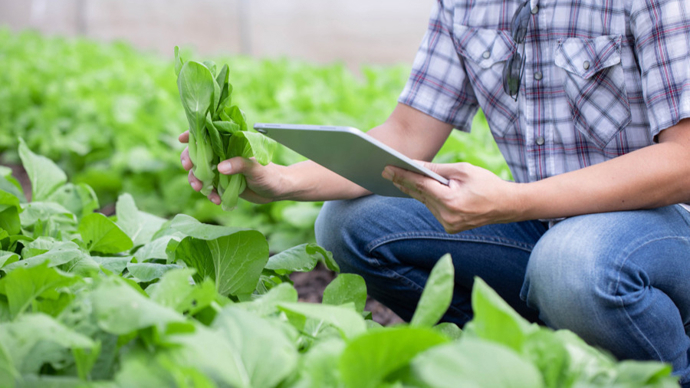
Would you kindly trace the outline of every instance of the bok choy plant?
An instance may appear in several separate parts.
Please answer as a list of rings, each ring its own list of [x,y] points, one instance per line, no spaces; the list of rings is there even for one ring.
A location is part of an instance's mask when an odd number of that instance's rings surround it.
[[[236,207],[239,195],[246,189],[246,181],[244,176],[240,174],[229,176],[218,173],[217,165],[220,161],[239,156],[246,158],[254,157],[262,165],[268,164],[271,160],[276,145],[274,141],[253,130],[248,129],[245,113],[238,107],[232,104],[232,96],[233,88],[229,81],[229,68],[226,63],[218,72],[214,62],[206,61],[202,63],[194,61],[185,61],[180,57],[179,48],[175,46],[175,68],[180,96],[189,124],[189,156],[194,166],[193,173],[203,184],[201,191],[206,196],[216,187],[224,210],[231,210]]]

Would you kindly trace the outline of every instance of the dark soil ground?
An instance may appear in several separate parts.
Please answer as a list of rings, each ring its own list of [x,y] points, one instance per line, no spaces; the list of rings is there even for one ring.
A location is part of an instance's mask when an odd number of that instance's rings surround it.
[[[313,271],[305,273],[294,273],[290,276],[298,292],[300,301],[319,303],[321,302],[324,289],[337,275],[319,263]],[[365,310],[372,312],[373,320],[383,325],[390,325],[403,322],[395,313],[377,301],[368,296]]]
[[[320,264],[313,271],[305,273],[292,273],[291,278],[298,293],[300,301],[319,303],[321,302],[324,289],[337,275]],[[369,297],[367,301],[365,310],[372,312],[373,320],[383,325],[390,325],[403,322],[395,313],[377,301]],[[0,165],[4,165],[11,168],[13,172],[13,176],[20,182],[25,193],[30,197],[30,183],[27,174],[21,165],[3,163],[0,158]],[[108,204],[101,210],[104,214],[109,215],[114,213],[114,204]]]

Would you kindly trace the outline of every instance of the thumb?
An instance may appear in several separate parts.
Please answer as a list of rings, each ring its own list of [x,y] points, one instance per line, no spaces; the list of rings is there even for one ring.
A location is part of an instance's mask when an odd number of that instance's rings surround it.
[[[218,164],[218,171],[223,174],[228,175],[235,174],[252,175],[253,170],[258,166],[258,162],[256,162],[253,158],[235,157],[230,159],[223,161]]]

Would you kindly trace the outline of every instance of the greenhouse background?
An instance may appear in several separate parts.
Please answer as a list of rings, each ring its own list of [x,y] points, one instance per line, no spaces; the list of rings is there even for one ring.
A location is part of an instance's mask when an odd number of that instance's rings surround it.
[[[79,35],[103,41],[122,39],[143,50],[150,50],[170,56],[174,45],[194,47],[201,55],[224,54],[241,54],[263,57],[285,56],[320,63],[343,61],[354,69],[363,64],[386,64],[411,63],[426,27],[432,0],[407,1],[385,0],[374,1],[360,0],[290,0],[94,0],[0,0],[0,24],[6,24],[15,29],[33,28],[46,33],[72,36]]]

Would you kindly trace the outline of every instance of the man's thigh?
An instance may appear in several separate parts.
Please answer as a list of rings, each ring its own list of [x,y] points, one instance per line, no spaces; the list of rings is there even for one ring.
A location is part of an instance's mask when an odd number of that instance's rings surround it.
[[[657,209],[596,214],[569,218],[557,224],[546,233],[536,246],[530,258],[523,294],[529,305],[540,310],[543,321],[553,327],[573,330],[589,342],[606,348],[623,358],[660,358],[673,360],[684,355],[688,348],[685,330],[690,326],[690,220],[690,214],[679,206],[675,205]]]
[[[397,312],[404,318],[408,318],[416,303],[426,282],[429,272],[440,257],[447,253],[451,254],[455,268],[456,290],[453,301],[453,310],[464,320],[471,318],[470,293],[474,277],[481,277],[522,314],[536,320],[536,312],[527,308],[519,296],[528,259],[533,247],[546,229],[542,223],[538,221],[485,226],[456,234],[448,234],[423,204],[411,199],[370,196],[354,200],[326,203],[317,222],[317,241],[333,252],[344,271],[358,273],[364,277],[373,296],[390,306],[400,305]],[[405,299],[404,303],[396,303],[401,299]]]

